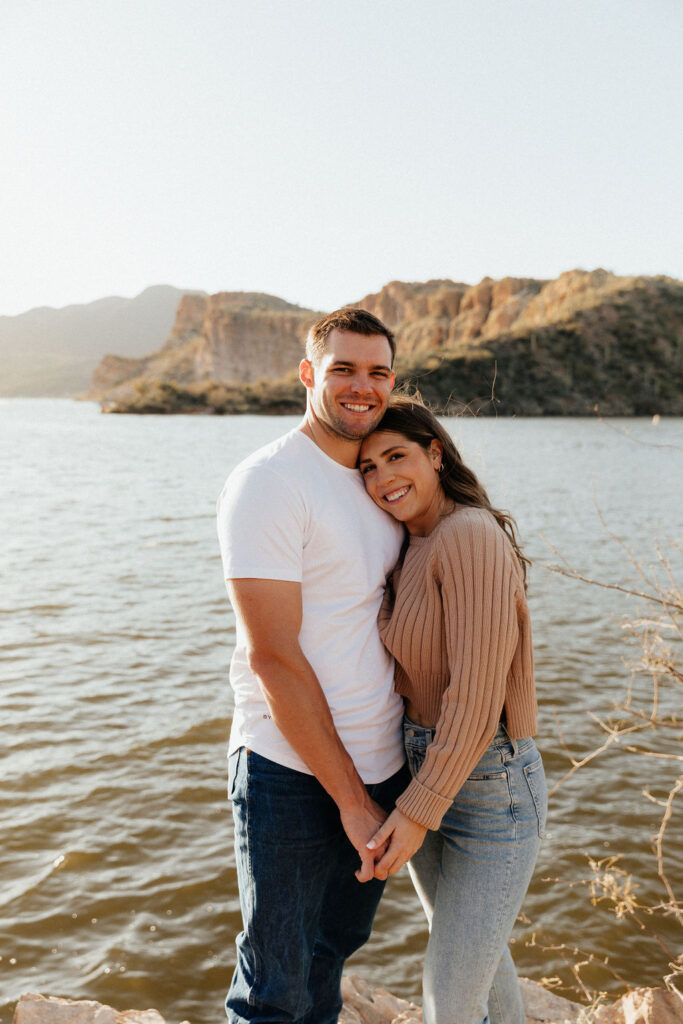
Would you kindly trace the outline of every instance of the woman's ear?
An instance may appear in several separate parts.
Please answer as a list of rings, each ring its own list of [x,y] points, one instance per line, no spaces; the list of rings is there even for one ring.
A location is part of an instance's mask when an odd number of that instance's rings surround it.
[[[438,472],[441,468],[443,459],[443,447],[441,442],[436,439],[433,439],[430,444],[429,451],[431,457],[435,468]]]

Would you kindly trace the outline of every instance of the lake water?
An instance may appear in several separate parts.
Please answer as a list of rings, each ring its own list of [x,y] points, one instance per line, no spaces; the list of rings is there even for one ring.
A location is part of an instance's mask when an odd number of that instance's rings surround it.
[[[229,809],[225,798],[226,748],[231,709],[228,669],[235,627],[224,589],[214,525],[215,499],[229,470],[243,455],[295,425],[296,419],[269,417],[103,417],[92,404],[47,400],[0,401],[2,563],[0,605],[2,784],[0,800],[0,1024],[10,1022],[12,1002],[25,990],[98,999],[122,1008],[156,1006],[171,1022],[187,1018],[195,1024],[223,1019],[222,1002],[234,961],[233,939],[240,927]],[[665,548],[682,533],[683,421],[529,419],[448,420],[468,461],[480,472],[494,501],[515,514],[527,551],[535,560],[530,589],[541,713],[539,738],[551,783],[569,767],[557,731],[580,753],[600,743],[589,713],[606,714],[631,677],[624,660],[637,655],[621,622],[643,608],[622,594],[567,580],[541,567],[559,554],[580,572],[604,581],[630,585],[637,577],[616,536],[647,566],[656,561],[655,539]],[[588,876],[586,854],[600,859],[620,852],[644,903],[663,898],[650,843],[663,811],[641,794],[647,786],[656,797],[666,794],[677,767],[613,748],[565,783],[552,798],[548,838],[512,947],[521,974],[570,978],[563,951],[542,949],[567,944],[604,956],[633,984],[657,984],[667,966],[656,940],[590,902],[578,880]],[[352,961],[353,970],[403,996],[417,997],[426,929],[408,878],[404,872],[388,885],[372,940]],[[665,841],[671,883],[683,881],[681,807],[675,808]],[[667,943],[680,949],[680,931],[671,918],[659,929]],[[655,740],[668,753],[680,753],[680,733]],[[601,988],[616,984],[595,967],[586,976]]]

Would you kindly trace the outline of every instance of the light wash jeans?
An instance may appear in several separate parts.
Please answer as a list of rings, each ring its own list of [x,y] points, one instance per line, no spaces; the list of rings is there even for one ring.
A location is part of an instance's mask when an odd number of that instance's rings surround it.
[[[428,831],[423,845],[408,864],[411,875],[431,930],[423,970],[423,1024],[524,1024],[525,1018],[519,983],[507,943],[532,876],[546,820],[547,792],[541,756],[531,738],[512,741],[501,725],[487,750],[456,796],[438,831]],[[435,730],[425,729],[406,719],[404,723],[404,739],[409,768],[414,776],[422,764]]]

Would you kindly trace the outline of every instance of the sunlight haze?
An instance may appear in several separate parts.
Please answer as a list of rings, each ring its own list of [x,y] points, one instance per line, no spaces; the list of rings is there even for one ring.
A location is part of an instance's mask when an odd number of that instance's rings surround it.
[[[575,267],[683,277],[680,102],[683,7],[672,0],[582,0],[578,2],[347,0],[338,6],[312,0],[229,2],[74,0],[9,0],[3,4],[0,55],[3,243],[0,258],[0,315],[13,315],[39,305],[64,306],[115,294],[131,296],[158,282],[189,289],[265,291],[322,311],[362,297],[393,279],[418,281],[441,276],[473,283],[485,275],[551,277]]]

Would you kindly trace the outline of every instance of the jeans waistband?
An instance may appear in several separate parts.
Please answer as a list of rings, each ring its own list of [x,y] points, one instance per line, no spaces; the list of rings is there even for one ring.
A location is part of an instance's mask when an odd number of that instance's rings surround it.
[[[515,740],[510,737],[503,721],[498,724],[497,730],[489,745],[490,748],[498,748],[511,745],[514,757],[519,752],[520,744],[524,747],[529,745],[530,740]],[[420,739],[427,745],[433,741],[436,732],[436,728],[420,726],[404,715],[403,726],[404,737]]]

